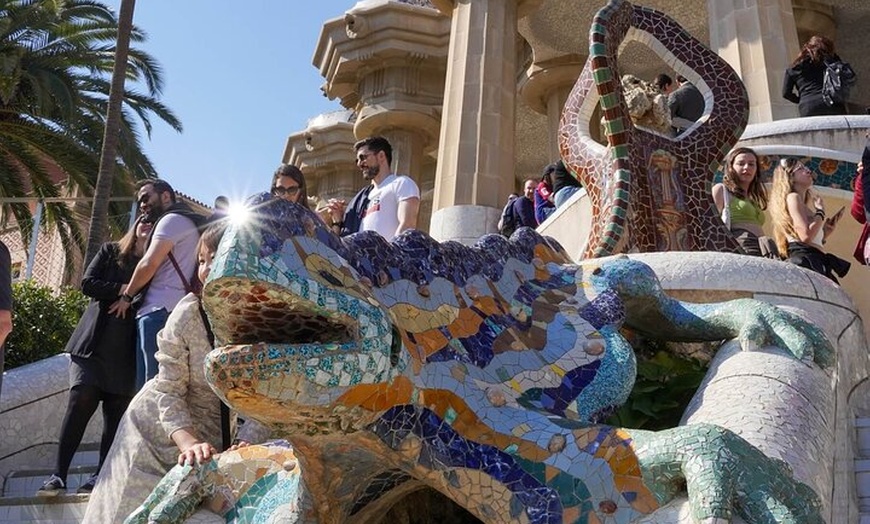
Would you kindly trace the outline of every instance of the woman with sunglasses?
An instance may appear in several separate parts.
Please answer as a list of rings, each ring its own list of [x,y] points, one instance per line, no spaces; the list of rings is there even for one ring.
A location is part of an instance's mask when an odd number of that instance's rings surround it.
[[[301,170],[293,165],[281,164],[273,176],[271,194],[276,197],[301,205],[307,209],[311,209],[304,176]],[[345,200],[331,199],[327,202],[322,202],[316,211],[317,216],[330,227],[334,234],[339,234],[343,225],[342,221],[345,207]]]
[[[306,185],[304,176],[301,170],[297,167],[293,165],[281,164],[275,172],[272,179],[271,192],[273,196],[301,205],[310,210]]]
[[[815,177],[814,173],[796,158],[783,158],[774,171],[770,200],[770,212],[774,228],[774,236],[778,250],[788,261],[826,276],[835,282],[839,282],[834,274],[841,277],[845,276],[850,267],[849,263],[830,253],[825,253],[823,245],[842,215],[843,209],[827,218],[822,198],[811,190]]]

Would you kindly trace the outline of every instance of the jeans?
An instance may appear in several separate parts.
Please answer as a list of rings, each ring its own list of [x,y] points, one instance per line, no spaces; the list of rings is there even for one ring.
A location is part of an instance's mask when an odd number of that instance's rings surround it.
[[[556,208],[561,207],[566,201],[570,199],[572,195],[581,189],[580,187],[576,186],[567,186],[560,189],[554,196],[554,203]]]
[[[158,369],[158,365],[155,356],[157,349],[157,334],[164,326],[170,313],[164,308],[160,309],[144,315],[137,319],[137,390],[141,389],[147,380],[156,376]]]

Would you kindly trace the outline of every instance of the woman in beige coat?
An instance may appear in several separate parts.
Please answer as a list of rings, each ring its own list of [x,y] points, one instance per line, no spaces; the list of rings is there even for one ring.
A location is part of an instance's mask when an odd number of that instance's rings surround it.
[[[187,461],[209,460],[221,441],[220,401],[206,382],[203,367],[205,355],[212,349],[200,310],[199,297],[192,293],[182,299],[170,315],[164,328],[158,335],[158,375],[147,383],[132,401],[117,432],[114,443],[102,468],[84,517],[84,522],[98,524],[121,522],[143,502],[162,477],[175,465]],[[205,281],[224,227],[216,223],[204,232],[197,247],[200,279]],[[268,438],[268,429],[249,419],[240,429],[237,440],[244,442],[260,442]]]

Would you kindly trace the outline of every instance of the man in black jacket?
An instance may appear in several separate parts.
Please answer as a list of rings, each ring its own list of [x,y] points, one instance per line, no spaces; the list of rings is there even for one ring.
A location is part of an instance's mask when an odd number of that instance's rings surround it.
[[[678,134],[688,128],[698,120],[703,114],[705,107],[705,100],[699,89],[684,77],[678,74],[677,80],[680,85],[677,89],[670,93],[668,97],[668,102],[673,124]]]
[[[12,300],[11,277],[11,258],[10,253],[6,245],[0,240],[0,396],[2,396],[2,376],[4,368],[5,345],[5,340],[12,330]]]

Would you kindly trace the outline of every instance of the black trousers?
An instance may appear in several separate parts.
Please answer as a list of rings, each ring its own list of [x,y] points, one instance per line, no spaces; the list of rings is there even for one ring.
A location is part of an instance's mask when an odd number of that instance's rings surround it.
[[[825,276],[839,284],[836,276],[843,277],[847,274],[851,266],[849,262],[829,253],[825,253],[810,245],[799,242],[788,242],[788,261],[805,268],[809,269]]]

